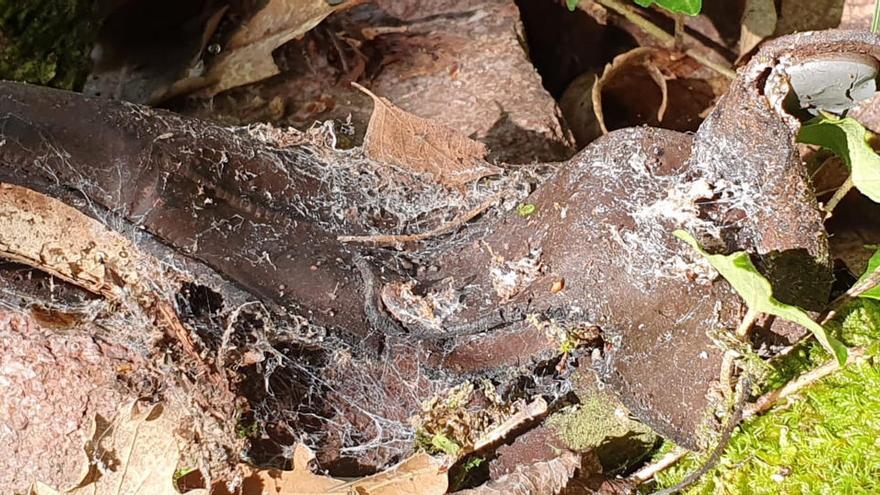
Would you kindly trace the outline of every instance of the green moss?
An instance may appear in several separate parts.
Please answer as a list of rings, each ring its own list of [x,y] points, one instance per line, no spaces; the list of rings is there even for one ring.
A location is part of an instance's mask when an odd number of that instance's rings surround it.
[[[846,344],[867,347],[870,358],[839,371],[806,389],[783,407],[779,407],[739,427],[717,467],[686,493],[694,494],[715,493],[723,488],[723,493],[757,494],[798,493],[880,493],[880,393],[880,366],[877,339],[880,334],[880,304],[874,301],[861,301],[843,310],[837,324],[831,326]],[[778,363],[774,380],[780,382],[829,359],[829,355],[817,345],[810,345]],[[671,486],[702,464],[702,456],[690,455],[678,464],[660,474],[657,479],[659,488]]]
[[[658,437],[646,426],[629,418],[628,414],[618,404],[599,392],[580,395],[581,403],[579,407],[555,414],[549,418],[547,424],[563,441],[569,448],[580,451],[595,450],[606,471],[615,471],[637,460],[653,447]]]
[[[21,81],[67,89],[79,89],[84,84],[89,68],[89,51],[97,31],[93,10],[95,2],[91,0],[0,0],[0,78]]]

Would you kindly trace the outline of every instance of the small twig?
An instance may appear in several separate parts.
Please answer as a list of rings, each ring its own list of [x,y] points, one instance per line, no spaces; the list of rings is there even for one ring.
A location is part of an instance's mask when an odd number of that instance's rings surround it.
[[[616,12],[628,20],[641,29],[647,34],[656,39],[662,44],[668,47],[674,46],[674,37],[655,24],[641,16],[633,9],[618,0],[594,0],[599,4]]]
[[[185,353],[198,363],[204,364],[187,330],[180,321],[176,312],[168,301],[161,300],[157,300],[154,304],[157,322],[160,327],[165,327],[168,336],[180,343]]]
[[[831,359],[822,365],[810,371],[799,376],[782,387],[767,393],[758,398],[754,403],[747,406],[743,414],[744,418],[749,418],[767,411],[778,401],[799,391],[838,370],[840,366],[836,359]],[[852,364],[861,359],[865,356],[865,348],[851,348],[848,354],[847,365]]]
[[[880,0],[875,0],[875,6],[871,26],[871,33],[877,33],[880,28]]]
[[[751,381],[747,375],[742,375],[740,381],[740,385],[738,388],[738,393],[734,403],[734,408],[722,431],[717,444],[706,461],[701,467],[687,475],[683,480],[671,487],[656,492],[652,495],[670,495],[678,493],[699,480],[703,476],[715,467],[729,443],[734,430],[743,418],[744,407],[748,399],[751,392]]]
[[[509,435],[511,431],[537,418],[546,414],[548,409],[548,403],[541,397],[539,397],[528,404],[519,411],[506,419],[476,440],[470,449],[463,449],[453,458],[448,459],[450,464],[473,452],[479,451],[502,440]]]
[[[657,474],[669,467],[675,464],[685,456],[689,451],[680,447],[676,447],[673,451],[669,452],[665,456],[653,463],[643,467],[631,475],[629,479],[636,484],[641,484],[647,482]]]
[[[686,55],[710,69],[731,80],[736,78],[736,71],[729,66],[725,64],[711,59],[699,52],[693,49],[687,49],[685,52]]]
[[[867,291],[872,289],[880,284],[880,266],[861,281],[852,286],[849,290],[834,300],[829,305],[829,309],[827,313],[821,321],[823,325],[835,317],[839,309],[845,304],[857,298]]]
[[[642,16],[619,0],[593,0],[597,3],[609,9],[614,11],[628,20],[665,46],[672,47],[676,46],[675,36],[671,35],[658,26]],[[730,67],[722,63],[712,60],[701,53],[693,49],[688,49],[683,52],[689,57],[709,68],[730,79],[736,78],[736,72]]]
[[[825,209],[826,214],[825,218],[826,220],[832,216],[833,211],[854,186],[851,174],[842,185],[837,189],[835,193],[825,206],[824,211]]]
[[[401,243],[421,241],[433,237],[448,233],[468,222],[486,210],[493,204],[504,196],[508,191],[505,190],[497,193],[483,201],[482,203],[470,210],[458,215],[454,219],[426,232],[416,234],[388,235],[346,236],[338,236],[337,240],[341,242],[366,243],[371,243],[384,246],[394,245]]]

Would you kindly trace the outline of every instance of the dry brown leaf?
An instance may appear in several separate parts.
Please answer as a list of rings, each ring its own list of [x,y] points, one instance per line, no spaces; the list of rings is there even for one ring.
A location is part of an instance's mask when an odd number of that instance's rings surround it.
[[[456,495],[556,495],[565,488],[579,466],[581,459],[580,455],[566,449],[555,459],[518,467],[516,471],[502,477],[495,481],[491,481],[476,488],[455,492]]]
[[[0,182],[0,258],[27,265],[47,273],[111,300],[132,296],[146,310],[155,317],[158,325],[180,342],[186,352],[201,363],[188,332],[181,324],[173,307],[151,288],[150,280],[159,280],[162,276],[161,264],[154,258],[141,252],[125,237],[109,229],[103,224],[59,200],[24,187]]]
[[[441,495],[446,493],[448,486],[448,480],[446,472],[441,467],[441,462],[424,453],[420,453],[412,456],[396,466],[381,473],[360,480],[351,485],[351,489],[360,495],[406,495],[410,494],[431,495]]]
[[[741,34],[739,42],[739,53],[741,57],[749,53],[762,41],[766,38],[773,35],[776,29],[778,18],[774,0],[747,0],[741,23]]]
[[[611,64],[606,65],[603,73],[593,86],[592,93],[593,110],[603,133],[607,135],[608,131],[605,124],[602,103],[602,90],[616,75],[634,66],[643,66],[653,80],[661,90],[662,98],[657,117],[658,121],[662,121],[665,114],[668,100],[668,90],[665,78],[653,60],[657,50],[649,47],[638,47],[615,57]]]
[[[86,467],[86,474],[78,486],[68,490],[58,491],[42,483],[35,483],[31,490],[32,495],[179,495],[174,483],[174,476],[180,456],[180,452],[174,431],[180,426],[181,414],[168,410],[162,404],[140,408],[136,402],[126,404],[120,408],[116,418],[106,426],[95,422],[92,439],[87,443],[89,462]],[[208,495],[206,489],[186,492],[191,495]]]
[[[182,88],[175,88],[181,78],[192,83],[201,78],[192,76],[202,72],[200,68],[207,45],[229,7],[215,2],[204,2],[201,11],[184,18],[186,9],[162,16],[156,12],[146,13],[131,2],[113,2],[104,26],[95,41],[95,48],[92,52],[92,69],[82,90],[84,94],[128,101],[141,104],[154,105],[179,93]],[[135,33],[129,28],[134,25],[138,26]]]
[[[272,57],[273,50],[286,43],[305,34],[333,12],[352,3],[343,1],[336,6],[325,0],[270,0],[266,5],[236,31],[223,48],[221,53],[208,68],[205,78],[213,83],[198,94],[205,96],[212,96],[225,90],[254,82],[276,75],[280,72]]]
[[[292,471],[268,470],[260,470],[250,467],[243,467],[246,474],[238,495],[311,495],[326,494],[389,495],[440,495],[445,494],[448,486],[447,473],[442,469],[441,462],[424,453],[415,454],[399,464],[381,473],[349,482],[315,474],[309,469],[309,464],[315,457],[313,452],[304,445],[298,444],[294,451]],[[218,484],[213,493],[220,495],[227,493],[222,486]]]
[[[136,248],[124,237],[108,230],[104,225],[62,202],[26,188],[0,182],[0,257],[35,267],[92,292],[113,299],[120,297],[120,284],[135,284],[139,279],[139,267],[140,257]]]
[[[411,114],[396,107],[386,99],[377,96],[362,86],[352,83],[359,89],[371,97],[374,102],[374,109],[366,131],[363,147],[368,156],[375,160],[396,165],[416,173],[429,173],[438,182],[451,186],[459,186],[483,177],[500,173],[501,169],[483,160],[488,151],[485,145],[470,138],[449,127]]]

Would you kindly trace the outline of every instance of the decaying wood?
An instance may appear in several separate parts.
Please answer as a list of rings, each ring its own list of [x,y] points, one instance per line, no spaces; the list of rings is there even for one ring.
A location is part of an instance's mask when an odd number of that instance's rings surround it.
[[[264,304],[270,319],[291,323],[272,335],[287,346],[278,361],[287,364],[289,396],[307,396],[309,408],[297,401],[289,408],[331,420],[311,423],[312,432],[334,425],[370,425],[377,437],[364,447],[356,439],[335,437],[337,453],[386,449],[390,419],[382,416],[383,397],[395,397],[397,442],[411,433],[401,422],[425,396],[451,385],[464,373],[508,379],[537,360],[558,355],[561,342],[578,329],[600,327],[606,345],[593,364],[600,377],[637,416],[684,447],[701,448],[699,433],[714,407],[711,391],[721,365],[721,354],[706,334],[706,328],[736,328],[745,309],[733,290],[670,233],[684,227],[712,251],[752,251],[781,300],[810,308],[826,301],[830,285],[828,249],[819,209],[793,143],[798,124],[781,107],[786,59],[851,51],[880,57],[880,40],[869,34],[833,32],[798,35],[771,43],[747,66],[695,136],[653,128],[621,129],[598,140],[568,162],[525,201],[531,208],[488,215],[473,229],[443,238],[412,255],[419,267],[394,268],[400,252],[366,251],[338,242],[337,235],[375,228],[358,210],[356,188],[332,175],[343,166],[364,158],[356,153],[305,143],[279,147],[244,128],[226,128],[156,110],[9,83],[0,84],[0,179],[62,200],[83,213],[115,225],[133,239],[141,229],[228,280]],[[572,462],[551,470],[556,481],[570,475]],[[676,373],[657,372],[658,359]],[[37,257],[41,251],[29,247],[18,251]],[[65,265],[54,262],[54,271],[65,275]],[[396,454],[389,448],[377,465]],[[352,402],[351,389],[365,400]],[[71,282],[85,275],[69,272]]]
[[[393,246],[402,243],[422,241],[434,237],[449,233],[465,224],[484,212],[497,202],[502,199],[504,195],[509,194],[509,191],[504,191],[490,197],[475,207],[457,216],[452,220],[426,232],[415,234],[389,235],[349,236],[338,236],[337,239],[341,242],[370,243],[381,246]]]

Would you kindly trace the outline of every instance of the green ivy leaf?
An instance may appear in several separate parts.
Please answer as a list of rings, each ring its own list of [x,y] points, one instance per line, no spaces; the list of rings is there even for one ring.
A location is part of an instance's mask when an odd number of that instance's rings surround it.
[[[857,282],[859,283],[880,267],[880,249],[878,249],[869,260],[867,269]],[[865,298],[880,300],[880,286],[876,286],[861,294],[860,297]]]
[[[823,114],[811,120],[802,126],[797,139],[803,143],[817,145],[828,149],[840,157],[851,171],[853,185],[863,194],[874,201],[880,203],[880,158],[869,145],[867,141],[867,131],[859,122],[850,117],[840,118],[827,114]]]
[[[691,16],[695,16],[700,13],[702,6],[702,0],[634,0],[635,3],[643,7],[649,7],[655,3],[659,6],[669,11],[676,13],[682,13]]]
[[[757,269],[746,252],[739,251],[728,255],[715,255],[707,253],[690,234],[682,230],[675,230],[674,235],[688,244],[703,255],[709,262],[728,282],[746,303],[750,310],[773,315],[795,323],[809,329],[824,348],[836,357],[841,366],[847,361],[847,351],[844,345],[832,337],[827,335],[823,327],[811,319],[809,315],[801,308],[783,303],[773,298],[772,287],[769,282]]]
[[[566,0],[566,6],[568,7],[569,11],[574,11],[579,3],[581,1],[579,0]]]

